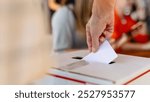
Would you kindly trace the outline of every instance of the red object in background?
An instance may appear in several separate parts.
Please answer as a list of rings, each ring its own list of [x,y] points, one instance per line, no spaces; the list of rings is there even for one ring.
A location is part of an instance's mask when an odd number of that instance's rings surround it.
[[[122,21],[118,14],[116,10],[115,11],[115,19],[114,32],[112,36],[113,39],[117,40],[121,37],[123,33],[126,33],[130,31],[132,26],[136,24],[137,22],[134,20],[129,16],[125,16],[124,18],[125,22]]]
[[[137,34],[137,35],[133,37],[134,41],[140,43],[145,43],[149,42],[149,35],[145,34]]]

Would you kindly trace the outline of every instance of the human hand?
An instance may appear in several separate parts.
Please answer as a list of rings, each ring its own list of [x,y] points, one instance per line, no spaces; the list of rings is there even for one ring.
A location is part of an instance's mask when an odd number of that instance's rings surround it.
[[[105,39],[109,39],[110,38],[112,33],[113,33],[114,25],[114,12],[112,12],[107,15],[108,16],[103,15],[103,17],[99,17],[95,15],[92,15],[89,21],[86,26],[86,32],[87,42],[88,48],[90,52],[96,52],[100,45]]]

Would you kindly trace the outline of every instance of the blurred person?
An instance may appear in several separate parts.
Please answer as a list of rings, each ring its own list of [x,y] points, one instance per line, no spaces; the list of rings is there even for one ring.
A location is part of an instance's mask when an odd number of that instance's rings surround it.
[[[103,39],[108,38],[106,39],[110,38],[112,33],[113,33],[114,23],[114,13],[115,1],[117,0],[94,0],[92,12],[92,15],[86,27],[87,44],[88,44],[89,51],[96,52],[99,47],[99,46],[103,41]],[[100,37],[103,35],[105,37]]]
[[[51,13],[51,17],[53,15],[55,11],[57,11],[60,7],[64,5],[65,1],[66,0],[48,0],[48,5],[50,9]]]
[[[117,1],[115,9],[115,14],[114,12],[115,16],[114,31],[111,37],[110,41],[113,46],[113,48],[117,49],[118,48],[121,46],[122,46],[123,43],[122,42],[126,42],[128,40],[127,38],[125,39],[123,38],[127,36],[126,35],[124,35],[131,31],[133,25],[135,25],[137,23],[136,20],[132,19],[131,14],[130,16],[132,9],[133,0],[123,0],[121,1]],[[121,42],[121,45],[120,43]]]
[[[150,3],[150,0],[141,0],[144,2],[145,6],[146,18],[147,27],[148,31],[148,34],[150,34],[150,5],[149,7]]]
[[[130,15],[134,20],[141,21],[145,21],[146,16],[145,11],[145,5],[143,0],[127,0],[126,6],[124,10],[124,14],[126,15]]]
[[[50,13],[50,30],[51,28],[51,19],[54,13],[65,4],[66,0],[48,0],[48,5]],[[68,0],[66,1],[72,4],[74,4],[74,0]],[[51,33],[52,33],[52,32],[51,31]]]
[[[48,6],[49,6],[51,10],[56,11],[65,4],[68,3],[74,4],[75,2],[75,0],[48,0]]]
[[[0,0],[0,84],[28,84],[39,78],[47,72],[49,60],[49,38],[47,32],[47,24],[44,24],[48,21],[46,20],[45,19],[46,15],[44,10],[46,10],[42,7],[43,3],[43,0]]]
[[[86,46],[85,28],[85,26],[90,16],[91,11],[90,9],[92,6],[92,0],[75,0],[75,4],[68,0],[64,0],[66,1],[64,5],[55,12],[52,18],[52,25],[53,43],[53,47],[54,51],[59,52],[59,51],[63,51],[71,49],[85,48]]]
[[[111,38],[111,43],[113,43],[113,47],[116,49],[123,47],[124,44],[128,42],[135,43],[143,43],[143,44],[148,42],[149,40],[148,35],[146,33],[146,27],[144,21],[145,17],[144,12],[140,13],[138,13],[144,10],[143,4],[138,0],[121,0],[123,1],[118,1],[116,5],[115,15],[115,19],[114,32]]]
[[[146,44],[150,39],[149,32],[147,28],[149,27],[147,27],[148,25],[148,21],[147,16],[148,18],[148,13],[147,13],[148,11],[147,6],[144,4],[145,0],[134,0],[134,2],[132,4],[132,10],[131,14],[130,14],[132,18],[138,22],[141,22],[142,23],[142,27],[139,29],[133,32],[132,33],[132,42],[137,43]],[[127,0],[129,1],[131,0]]]
[[[56,11],[62,6],[60,5],[64,3],[61,3],[61,0],[48,0],[48,4],[51,10]]]

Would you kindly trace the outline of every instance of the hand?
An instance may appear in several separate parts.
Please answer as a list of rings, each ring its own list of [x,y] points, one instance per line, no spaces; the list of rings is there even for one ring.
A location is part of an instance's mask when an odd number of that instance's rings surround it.
[[[90,51],[91,52],[96,52],[100,45],[105,39],[105,38],[109,39],[110,38],[112,33],[113,33],[114,25],[114,12],[110,13],[107,16],[103,15],[102,16],[104,17],[100,17],[93,15],[92,15],[89,21],[86,26],[86,30],[87,44]],[[102,35],[105,37],[100,36]]]

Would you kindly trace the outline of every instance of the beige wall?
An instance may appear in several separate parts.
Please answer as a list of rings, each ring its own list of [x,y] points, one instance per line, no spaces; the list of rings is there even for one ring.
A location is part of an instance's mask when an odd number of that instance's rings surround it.
[[[42,0],[0,0],[0,84],[26,84],[32,82],[32,80],[37,78],[44,74],[48,68],[48,58],[50,50],[49,41],[49,36],[47,31],[48,25],[47,26],[48,21],[46,20],[46,16],[44,12],[41,3],[42,5]]]

